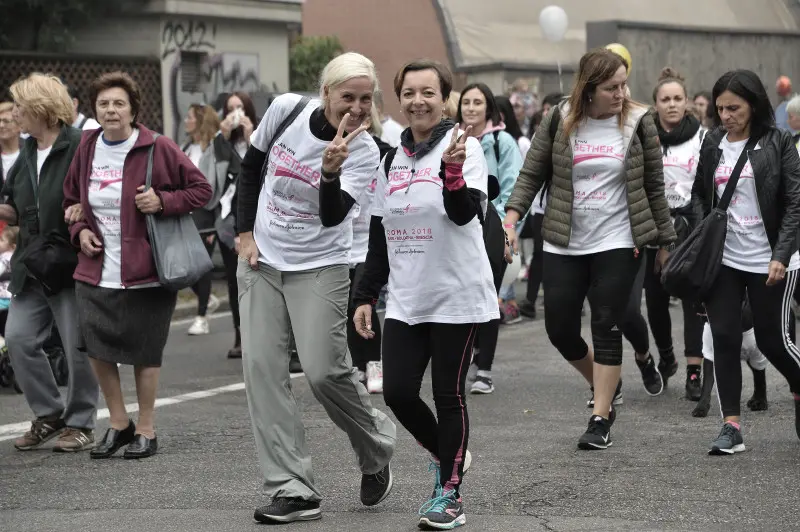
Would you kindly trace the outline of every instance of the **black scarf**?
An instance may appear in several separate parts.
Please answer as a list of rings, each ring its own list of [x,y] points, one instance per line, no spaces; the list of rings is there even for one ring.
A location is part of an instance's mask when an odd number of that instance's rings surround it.
[[[674,146],[682,144],[692,139],[697,133],[701,125],[698,119],[691,114],[687,113],[678,125],[668,132],[663,129],[661,122],[656,114],[655,118],[659,139],[663,149],[664,154],[666,155],[670,146]]]
[[[456,125],[451,119],[442,119],[439,124],[435,126],[429,139],[420,143],[415,145],[410,127],[405,129],[401,135],[401,145],[407,152],[412,154],[417,157],[422,157],[433,149],[445,135],[449,131]]]

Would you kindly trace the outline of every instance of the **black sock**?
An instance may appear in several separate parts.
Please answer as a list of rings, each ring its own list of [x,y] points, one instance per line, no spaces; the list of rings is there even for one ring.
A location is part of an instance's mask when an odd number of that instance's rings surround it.
[[[234,348],[242,347],[241,346],[241,337],[240,330],[237,326],[237,328],[235,328],[235,343]]]
[[[766,385],[766,370],[758,370],[751,367],[753,375],[754,381],[754,396],[764,398],[766,397],[767,388]]]
[[[675,360],[674,350],[671,346],[669,349],[663,349],[659,348],[659,353],[660,361],[665,363],[672,364]]]

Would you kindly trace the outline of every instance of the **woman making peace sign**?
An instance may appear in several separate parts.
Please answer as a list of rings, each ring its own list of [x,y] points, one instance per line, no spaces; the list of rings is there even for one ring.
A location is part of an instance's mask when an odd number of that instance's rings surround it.
[[[374,198],[369,245],[364,275],[356,291],[355,329],[366,338],[371,338],[371,308],[388,278],[388,298],[383,343],[384,399],[400,421],[430,454],[437,474],[433,496],[420,510],[420,524],[447,530],[466,523],[459,488],[464,470],[470,465],[467,449],[469,427],[464,390],[477,325],[500,317],[491,270],[482,235],[481,222],[486,212],[488,168],[479,142],[451,121],[440,119],[453,84],[449,70],[436,62],[421,60],[405,65],[395,78],[395,90],[410,126],[402,133],[400,146],[390,163],[382,163]],[[430,360],[432,364],[433,393],[437,417],[419,396],[422,379]]]
[[[288,349],[290,324],[295,336],[298,354],[312,390],[334,423],[348,434],[362,472],[361,500],[364,505],[375,505],[386,497],[393,486],[389,462],[394,449],[396,430],[390,418],[372,407],[369,396],[347,360],[346,326],[349,291],[349,255],[352,238],[353,205],[366,190],[379,163],[379,150],[366,131],[377,81],[373,62],[359,54],[347,53],[332,60],[322,72],[321,100],[301,105],[300,95],[282,95],[273,102],[255,133],[243,161],[239,187],[239,213],[240,259],[237,275],[239,289],[244,375],[253,429],[267,495],[274,497],[272,503],[256,510],[255,518],[263,523],[319,519],[321,495],[315,487],[300,414],[291,391]],[[287,123],[296,110],[295,121]]]

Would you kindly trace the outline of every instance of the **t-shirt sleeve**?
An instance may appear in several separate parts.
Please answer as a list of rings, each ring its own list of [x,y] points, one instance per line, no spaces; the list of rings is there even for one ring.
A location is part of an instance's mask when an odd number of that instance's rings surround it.
[[[386,188],[388,184],[388,179],[385,173],[385,168],[384,163],[385,158],[381,160],[379,168],[376,173],[377,179],[370,216],[385,217]]]
[[[488,167],[480,141],[473,137],[469,137],[466,143],[466,159],[462,167],[462,175],[468,188],[481,191],[481,199],[484,200],[488,198],[487,192],[488,184]]]
[[[340,179],[341,185],[341,190],[347,193],[353,198],[359,198],[370,183],[374,175],[375,170],[380,163],[379,151],[373,140],[368,137],[366,133],[361,133],[362,137],[351,144],[353,150],[343,165]]]
[[[288,116],[303,96],[287,93],[276,98],[268,108],[266,114],[259,124],[256,130],[252,135],[250,141],[252,146],[256,149],[262,152],[266,151],[272,139],[282,120]]]

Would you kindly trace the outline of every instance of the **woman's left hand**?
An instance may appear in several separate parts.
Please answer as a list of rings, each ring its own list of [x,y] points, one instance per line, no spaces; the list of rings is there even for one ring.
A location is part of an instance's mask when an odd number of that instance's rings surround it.
[[[346,125],[350,118],[350,114],[348,112],[342,119],[335,137],[324,151],[323,155],[322,170],[326,173],[335,173],[339,171],[349,155],[348,144],[359,135],[370,127],[368,120],[351,133],[344,137],[345,129]]]
[[[245,114],[240,120],[240,125],[243,129],[243,135],[245,141],[250,142],[250,138],[254,130],[254,125]]]
[[[768,277],[766,283],[767,286],[773,286],[777,284],[782,281],[785,277],[786,271],[786,266],[779,261],[774,261],[774,260],[769,263]]]
[[[507,264],[511,264],[513,261],[513,251],[507,233],[505,237],[504,258]]]
[[[141,186],[137,189],[140,193],[135,196],[135,202],[138,209],[145,214],[154,214],[162,211],[163,207],[160,198],[155,193],[152,187],[145,192],[145,186]]]
[[[68,225],[72,225],[82,220],[84,217],[82,206],[79,204],[75,204],[68,207],[65,212],[65,221]]]
[[[670,254],[670,252],[663,248],[658,250],[654,266],[654,274],[660,274],[668,259]]]
[[[463,164],[466,159],[466,140],[469,136],[472,130],[472,126],[467,126],[464,134],[459,137],[460,124],[456,124],[454,128],[450,143],[442,155],[442,161],[446,164]]]

